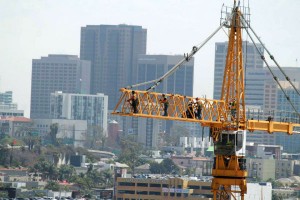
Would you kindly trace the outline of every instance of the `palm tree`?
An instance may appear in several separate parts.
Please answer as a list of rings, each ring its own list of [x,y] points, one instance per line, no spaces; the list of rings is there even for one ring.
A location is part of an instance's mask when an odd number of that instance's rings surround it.
[[[58,131],[58,123],[53,123],[55,124],[51,124],[50,127],[50,131],[49,136],[50,134],[51,141],[54,146],[58,146],[59,145],[56,135],[57,137]]]
[[[59,180],[68,180],[75,174],[75,170],[73,166],[67,165],[61,165],[58,171]]]

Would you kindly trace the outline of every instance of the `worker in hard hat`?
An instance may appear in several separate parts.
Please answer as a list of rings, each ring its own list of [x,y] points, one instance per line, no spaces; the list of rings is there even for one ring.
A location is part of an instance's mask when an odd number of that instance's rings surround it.
[[[197,96],[195,104],[196,110],[196,115],[197,119],[201,119],[202,117],[202,106],[203,106],[201,101]]]
[[[234,119],[236,114],[237,109],[236,108],[236,99],[235,98],[231,100],[229,104],[230,109],[231,113],[232,119]]]
[[[165,94],[162,94],[162,98],[159,100],[162,105],[163,103],[163,108],[164,112],[163,116],[168,116],[168,109],[169,103],[167,98]]]
[[[132,91],[131,94],[130,100],[129,98],[127,101],[130,102],[131,105],[133,110],[133,113],[138,113],[137,107],[138,105],[138,100],[137,95],[135,91]]]

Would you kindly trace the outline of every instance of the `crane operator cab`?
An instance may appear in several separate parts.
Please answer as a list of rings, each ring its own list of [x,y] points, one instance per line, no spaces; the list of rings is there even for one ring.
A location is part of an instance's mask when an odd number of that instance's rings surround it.
[[[232,155],[237,156],[245,156],[246,146],[246,130],[239,130],[235,131],[223,131],[222,134],[221,133],[219,139],[214,145],[214,151],[215,155],[232,156]]]

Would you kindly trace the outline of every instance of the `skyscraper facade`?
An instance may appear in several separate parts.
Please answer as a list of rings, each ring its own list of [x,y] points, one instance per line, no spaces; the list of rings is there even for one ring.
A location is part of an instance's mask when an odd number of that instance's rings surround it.
[[[263,107],[264,93],[264,88],[265,72],[263,69],[263,61],[260,55],[257,51],[253,43],[250,43],[244,40],[243,45],[243,52],[245,79],[245,101],[246,105],[254,105]],[[228,47],[228,42],[218,42],[215,46],[215,57],[214,80],[214,99],[220,99],[221,95],[225,64],[226,66],[226,59]],[[262,54],[264,53],[263,48],[260,44],[256,44]]]
[[[138,69],[137,67],[138,74],[137,83],[145,82],[159,78],[167,72],[179,62],[183,59],[183,56],[177,55],[139,55],[138,60]],[[189,62],[181,66],[177,69],[173,75],[171,75],[158,86],[156,90],[158,92],[164,93],[177,94],[189,96],[193,96],[193,91],[194,69],[194,59],[192,58]],[[143,86],[139,88],[143,90],[147,89],[150,86]]]
[[[0,92],[0,103],[7,104],[11,104],[12,102],[12,93],[13,95],[12,91],[7,91],[5,92]]]
[[[300,123],[300,119],[299,115],[295,112],[292,106],[287,100],[284,94],[279,88],[279,86],[277,86],[277,110],[275,118],[276,118],[277,122],[278,120],[287,122]],[[277,133],[276,136],[276,143],[281,145],[283,146],[283,150],[284,152],[293,153],[298,153],[300,150],[300,136],[299,134],[295,134],[292,136],[288,135],[285,133]],[[290,99],[290,100],[297,111],[299,114],[300,110],[300,97],[292,87],[287,81],[282,81],[281,84],[286,94]],[[299,90],[299,82],[294,82],[295,87]]]
[[[81,28],[81,34],[80,57],[82,59],[91,61],[91,94],[102,93],[109,96],[109,109],[112,110],[116,104],[120,96],[119,89],[133,83],[136,79],[137,63],[137,56],[140,54],[146,54],[146,48],[147,30],[140,26],[120,25],[90,25]]]
[[[0,115],[1,117],[14,116],[24,116],[24,111],[22,110],[18,110],[18,106],[17,103],[13,103],[13,92],[11,91],[8,91],[4,92],[0,92]]]
[[[82,120],[87,120],[87,124],[90,126],[97,126],[103,129],[105,134],[107,130],[107,119],[108,97],[105,95],[99,93],[95,95],[83,94],[77,94],[63,93],[58,91],[51,94],[50,107],[51,107],[50,112],[50,117],[53,119],[59,119]]]
[[[80,60],[78,56],[72,55],[50,55],[47,57],[41,57],[41,59],[32,59],[32,71],[31,94],[31,106],[30,117],[34,119],[40,118],[41,119],[48,119],[50,114],[50,94],[56,91],[61,91],[67,93],[90,93],[90,87],[90,61]]]

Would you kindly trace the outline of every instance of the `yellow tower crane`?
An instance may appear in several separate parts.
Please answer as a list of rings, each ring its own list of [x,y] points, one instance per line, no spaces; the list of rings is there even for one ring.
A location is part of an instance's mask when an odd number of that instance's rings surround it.
[[[209,127],[211,136],[214,143],[214,165],[212,171],[213,178],[212,183],[212,191],[215,199],[228,199],[232,196],[234,200],[239,195],[242,200],[247,192],[246,181],[247,173],[245,155],[246,131],[265,131],[269,133],[278,132],[283,132],[288,134],[299,133],[300,124],[289,122],[279,122],[271,120],[246,119],[245,102],[245,94],[243,60],[242,45],[242,37],[241,30],[248,24],[234,0],[234,6],[230,15],[213,34],[198,47],[194,46],[191,52],[187,55],[165,75],[157,80],[147,82],[144,84],[156,83],[146,91],[132,90],[133,85],[120,89],[122,94],[112,114],[123,116],[138,117],[200,123],[202,127]],[[226,25],[229,29],[229,41],[223,80],[221,98],[218,100],[203,98],[197,98],[175,94],[164,94],[150,91],[185,62],[188,62],[193,55],[219,30]],[[201,114],[197,113],[197,105],[201,105]],[[167,99],[168,105],[164,105],[164,99]],[[167,106],[167,113],[163,108]],[[133,100],[135,107],[133,108]],[[233,189],[235,185],[237,189]]]

